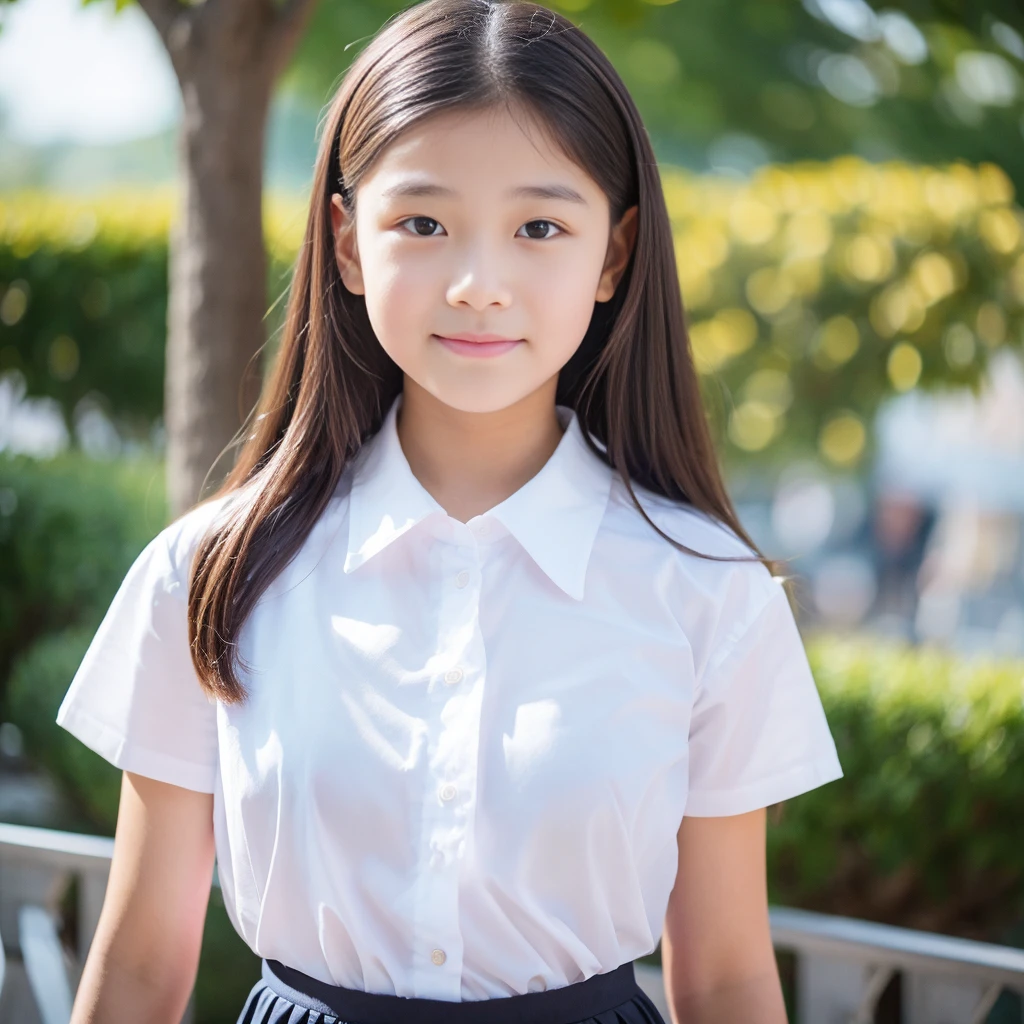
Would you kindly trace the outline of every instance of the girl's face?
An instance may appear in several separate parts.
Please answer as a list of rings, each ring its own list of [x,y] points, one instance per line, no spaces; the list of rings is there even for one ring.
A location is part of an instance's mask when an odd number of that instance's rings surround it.
[[[444,404],[469,413],[501,410],[546,386],[554,393],[558,373],[582,341],[597,301],[610,300],[627,263],[636,233],[635,206],[613,227],[608,200],[599,185],[557,148],[535,118],[499,108],[479,112],[447,111],[413,126],[386,148],[357,187],[354,217],[347,217],[338,194],[333,197],[332,216],[338,264],[346,289],[365,296],[369,320],[383,348],[408,377]]]

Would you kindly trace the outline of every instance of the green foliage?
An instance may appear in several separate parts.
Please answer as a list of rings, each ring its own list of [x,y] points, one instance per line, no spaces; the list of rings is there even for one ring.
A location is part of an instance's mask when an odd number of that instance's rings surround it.
[[[123,430],[144,436],[162,411],[167,287],[166,219],[153,220],[160,203],[123,203],[116,218],[101,205],[64,211],[69,215],[53,223],[59,213],[38,197],[29,196],[15,206],[0,201],[0,371],[20,371],[31,395],[50,395],[60,403],[70,430],[74,406],[87,395],[96,400]],[[121,218],[132,212],[141,219],[129,231]]]
[[[116,827],[122,772],[55,724],[57,710],[104,613],[135,556],[166,521],[163,464],[151,461],[119,462],[92,461],[71,452],[49,461],[0,455],[0,646],[5,660],[0,675],[6,707],[0,718],[18,724],[32,759],[54,778],[73,810],[73,821],[61,826],[112,836]],[[215,1024],[234,1019],[259,974],[259,960],[233,930],[218,889],[211,890],[195,992],[197,1024]]]
[[[867,455],[868,423],[884,397],[916,387],[976,386],[995,348],[1024,346],[1024,214],[1014,201],[1012,184],[995,164],[934,168],[892,164],[874,165],[849,156],[826,163],[763,168],[746,183],[704,178],[662,169],[693,353],[699,370],[707,376],[709,404],[727,433],[726,456],[749,455],[780,462],[800,447],[812,444],[826,461],[840,468],[856,467]]]
[[[122,772],[55,724],[58,708],[95,632],[95,625],[88,625],[45,634],[16,658],[7,683],[8,718],[20,728],[33,759],[44,766],[73,804],[78,817],[96,834],[113,835],[116,823]]]
[[[817,637],[807,645],[845,777],[772,808],[768,838],[771,902],[994,941],[1019,941],[1024,912],[1024,821],[1019,814],[1024,776],[1024,664],[968,660],[933,651],[881,646],[875,641]],[[10,683],[11,718],[25,731],[28,746],[82,808],[98,833],[114,833],[120,773],[54,724],[57,707],[91,637],[90,629],[74,629],[44,637],[17,662]]]
[[[58,707],[93,635],[93,628],[76,627],[44,636],[17,660],[9,682],[10,719],[18,724],[35,759],[46,767],[77,812],[73,827],[95,834],[113,836],[117,819],[122,772],[54,724]],[[250,989],[260,977],[260,962],[234,929],[227,914],[220,888],[212,888],[205,923],[195,991],[197,1024],[221,1024],[236,1017]]]
[[[163,465],[146,459],[112,462],[90,460],[70,453],[46,461],[0,453],[0,682],[6,678],[15,657],[39,638],[74,626],[95,627],[135,556],[165,522]]]
[[[844,778],[770,809],[769,839],[770,897],[773,902],[995,941],[1020,942],[1024,912],[1024,820],[1019,813],[1024,775],[1024,664],[969,660],[933,651],[882,645],[877,640],[818,637],[809,639],[808,652],[845,773]],[[95,462],[69,454],[48,462],[0,457],[0,567],[4,608],[15,607],[17,591],[34,581],[35,605],[47,615],[36,630],[5,620],[5,643],[16,653],[9,679],[6,717],[22,728],[31,757],[52,773],[81,814],[82,827],[99,834],[114,834],[121,773],[55,724],[56,711],[104,612],[132,559],[165,522],[160,466]],[[204,1023],[232,1018],[258,977],[258,961],[232,930],[218,893],[212,893],[197,985],[197,1018]]]
[[[867,459],[871,418],[884,397],[913,387],[977,386],[994,349],[1024,346],[1024,213],[1015,201],[1012,183],[995,164],[918,167],[896,163],[876,165],[850,156],[824,163],[766,167],[746,181],[693,175],[666,164],[662,170],[692,348],[727,461],[755,459],[763,466],[813,451],[839,469],[855,468]],[[0,370],[14,366],[27,374],[30,392],[60,399],[69,418],[79,396],[104,388],[115,417],[159,414],[163,384],[162,341],[167,290],[163,270],[171,197],[157,193],[151,200],[78,200],[19,195],[0,203]],[[304,201],[293,197],[268,200],[266,212],[272,303],[267,326],[271,340],[284,310],[283,294],[305,222]],[[76,281],[101,292],[97,260],[106,262],[119,298],[91,328]],[[144,339],[145,361],[134,363],[124,353],[124,331],[129,326]]]
[[[991,33],[994,23],[1000,22],[1011,27],[1019,33],[1024,33],[1024,11],[1016,0],[988,0],[983,4],[966,3],[960,0],[879,0],[870,5],[879,10],[897,10],[903,12],[916,23],[927,25],[945,24],[962,28],[973,38],[980,39]]]
[[[808,643],[808,652],[844,770],[844,778],[773,808],[768,840],[772,902],[994,941],[1008,941],[1024,920],[1024,818],[1020,813],[1024,775],[1024,663],[962,659],[947,653],[882,644],[875,640],[819,637]]]
[[[588,33],[610,58],[633,95],[662,159],[700,170],[722,155],[707,152],[714,143],[739,137],[740,164],[829,159],[842,152],[918,162],[993,161],[1005,169],[1019,189],[1024,188],[1024,155],[1020,125],[1024,95],[1021,80],[1024,21],[1018,0],[992,0],[981,5],[949,0],[871,0],[879,19],[857,5],[779,0],[551,0],[551,5]],[[321,105],[330,94],[347,65],[388,18],[410,4],[392,0],[320,0],[285,81]],[[832,22],[824,9],[848,15]]]
[[[70,430],[77,404],[84,398],[96,401],[124,435],[145,441],[162,414],[168,289],[168,237],[174,194],[164,189],[76,200],[36,192],[0,197],[0,374],[15,371],[23,376],[28,396],[49,396],[59,403]],[[304,222],[302,212],[291,202],[282,216],[282,203],[268,200],[269,292],[277,297],[285,286]],[[279,303],[268,318],[268,330],[273,330],[283,311]]]

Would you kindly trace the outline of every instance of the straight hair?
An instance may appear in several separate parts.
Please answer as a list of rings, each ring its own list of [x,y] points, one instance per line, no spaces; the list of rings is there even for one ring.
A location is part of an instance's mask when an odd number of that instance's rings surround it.
[[[620,477],[640,514],[666,541],[694,556],[727,561],[759,561],[776,571],[743,529],[724,485],[702,401],[684,317],[669,219],[651,142],[625,85],[598,46],[566,17],[526,0],[425,0],[390,19],[350,65],[325,113],[305,232],[293,274],[278,354],[259,401],[238,436],[244,438],[232,471],[206,502],[233,496],[197,545],[188,582],[189,639],[193,664],[205,693],[227,704],[244,703],[248,695],[237,674],[238,633],[260,596],[300,549],[335,491],[342,473],[368,438],[375,434],[402,387],[403,373],[382,348],[369,323],[364,297],[346,290],[336,262],[330,208],[336,192],[351,215],[360,181],[387,146],[409,127],[440,111],[483,111],[500,106],[533,114],[567,155],[600,186],[609,201],[613,225],[631,205],[638,205],[638,236],[613,298],[596,304],[585,338],[560,373],[555,401],[574,409],[588,447]],[[634,485],[713,517],[751,548],[751,556],[711,555],[692,550],[654,524],[634,492]]]

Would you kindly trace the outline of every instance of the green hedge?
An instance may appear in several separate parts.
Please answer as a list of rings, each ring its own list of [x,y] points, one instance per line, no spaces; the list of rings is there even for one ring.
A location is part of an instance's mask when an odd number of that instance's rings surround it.
[[[774,901],[959,934],[996,938],[1024,920],[1024,814],[1024,665],[966,659],[935,651],[887,646],[877,640],[810,638],[809,653],[846,777],[773,809],[769,851]],[[69,456],[51,463],[0,459],[0,482],[18,493],[18,505],[7,518],[0,606],[6,612],[4,642],[19,651],[10,676],[10,714],[25,732],[29,748],[57,774],[98,831],[112,832],[116,818],[118,773],[53,724],[56,709],[94,629],[133,557],[164,522],[160,476],[153,466],[92,463]],[[31,593],[33,607],[48,609],[49,620],[33,639],[22,621],[10,625],[20,594]]]
[[[767,166],[745,181],[698,176],[664,164],[661,169],[693,351],[727,462],[755,458],[760,467],[812,449],[834,467],[856,467],[868,457],[871,441],[867,425],[884,397],[918,387],[977,386],[994,350],[1024,347],[1024,215],[1005,172],[993,164],[930,167],[891,162],[878,165],[846,155],[828,162]],[[0,197],[0,371],[16,369],[25,375],[30,394],[55,396],[69,415],[75,401],[91,391],[103,394],[114,417],[128,422],[160,415],[166,302],[166,235],[172,207],[169,192],[80,199],[34,194]],[[307,211],[301,196],[267,198],[265,222],[270,258],[268,336],[272,338]]]
[[[18,659],[10,679],[9,715],[24,733],[26,749],[55,777],[75,812],[70,821],[60,823],[64,828],[96,834],[114,835],[123,773],[55,724],[56,711],[95,631],[91,628],[75,627],[42,637]],[[237,934],[228,918],[220,889],[212,889],[207,913],[195,993],[197,1024],[221,1024],[236,1018],[250,988],[260,977],[259,960]]]
[[[133,558],[166,520],[163,464],[146,458],[105,462],[67,453],[42,462],[24,455],[0,454],[0,703],[2,707],[3,685],[14,658],[38,639],[75,625],[95,627]]]
[[[59,823],[62,828],[113,836],[117,817],[122,772],[55,724],[58,708],[95,632],[95,626],[74,627],[42,636],[17,657],[7,683],[7,717],[22,730],[26,750],[32,759],[55,777],[74,810],[73,819]]]
[[[808,642],[813,666],[845,773],[845,778],[772,808],[768,835],[769,889],[771,902],[1024,947],[1024,821],[1019,811],[1024,799],[1024,667],[1018,664],[974,663],[948,655],[823,637]],[[72,630],[40,640],[18,663],[11,680],[12,716],[25,732],[28,745],[94,823],[90,830],[113,834],[121,773],[54,725],[56,710],[91,635],[88,631]],[[196,992],[200,1024],[228,1019],[258,976],[258,961],[234,933],[217,892],[212,898]]]
[[[846,777],[770,809],[769,852],[770,899],[776,903],[1024,946],[1024,730],[1024,663],[970,659],[866,639],[818,636],[808,639],[808,652]],[[132,559],[165,522],[161,470],[157,464],[92,462],[70,455],[48,462],[0,457],[0,639],[13,654],[5,715],[22,729],[29,754],[54,775],[81,815],[77,826],[92,832],[114,834],[121,773],[54,724],[57,708],[100,619]],[[233,932],[217,895],[212,898],[197,990],[197,1006],[201,1023],[231,1019],[258,975],[258,962]],[[33,632],[16,614],[20,592],[29,593],[44,625]]]
[[[173,199],[171,191],[155,190],[80,200],[37,192],[0,197],[0,373],[16,371],[23,376],[29,396],[49,396],[58,401],[70,430],[76,404],[86,396],[96,400],[123,433],[144,440],[162,414],[167,309],[168,235]],[[278,296],[287,283],[296,246],[301,211],[296,207],[268,201],[269,294]],[[267,317],[270,335],[283,314],[283,303],[276,303]]]
[[[0,454],[0,650],[10,671],[0,672],[0,687],[6,698],[0,719],[14,721],[23,732],[27,753],[56,779],[72,812],[57,827],[113,836],[116,823],[122,773],[55,724],[57,709],[101,618],[134,558],[166,521],[163,464],[148,460],[97,462],[71,453],[46,461]],[[196,987],[196,1024],[218,1024],[235,1018],[248,992],[259,977],[259,961],[231,927],[219,889],[211,891]]]
[[[1024,945],[1024,663],[968,658],[861,638],[817,637],[808,642],[808,652],[845,773],[844,778],[773,809],[769,859],[773,897],[780,903],[981,939]]]
[[[168,263],[167,245],[168,203],[156,193],[147,200],[139,196],[105,204],[60,204],[34,193],[0,204],[0,292],[0,372],[16,370],[24,376],[29,395],[46,395],[57,399],[71,428],[74,405],[86,395],[95,396],[120,425],[144,434],[162,411]]]
[[[766,166],[747,182],[695,177],[666,168],[662,173],[673,230],[682,292],[689,314],[691,343],[698,370],[719,385],[706,391],[712,409],[726,428],[726,457],[742,453],[779,465],[795,443],[811,440],[823,460],[841,468],[862,464],[870,451],[869,422],[884,397],[919,387],[976,386],[995,349],[1024,346],[1024,215],[1004,171],[992,164],[932,167],[893,162],[873,164],[851,155],[824,162]]]

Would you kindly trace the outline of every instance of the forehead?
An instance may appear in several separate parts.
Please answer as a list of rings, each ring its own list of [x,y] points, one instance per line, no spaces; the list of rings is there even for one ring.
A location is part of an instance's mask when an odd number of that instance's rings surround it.
[[[526,185],[566,185],[581,193],[588,203],[598,203],[603,194],[598,184],[561,149],[546,125],[534,114],[521,108],[508,109],[502,105],[481,110],[444,111],[426,118],[410,127],[384,149],[361,182],[358,191],[380,194],[400,182],[429,181],[452,189],[461,195],[507,193],[510,188]]]

